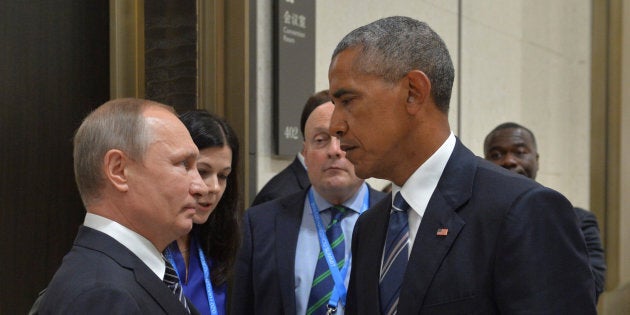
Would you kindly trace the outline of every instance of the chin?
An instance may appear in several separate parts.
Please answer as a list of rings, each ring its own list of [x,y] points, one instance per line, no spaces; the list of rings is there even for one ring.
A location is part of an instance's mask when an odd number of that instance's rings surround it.
[[[198,211],[198,212],[193,218],[193,223],[198,224],[204,224],[208,219],[212,212],[212,210],[210,210],[206,212]]]
[[[193,221],[191,220],[187,220],[187,222],[182,222],[182,223],[178,225],[180,229],[179,232],[179,236],[177,237],[180,237],[187,234],[192,230],[193,226]]]
[[[354,168],[355,174],[358,178],[365,179],[372,177],[374,177],[373,176],[369,174],[368,175],[369,171],[355,165],[355,170]]]

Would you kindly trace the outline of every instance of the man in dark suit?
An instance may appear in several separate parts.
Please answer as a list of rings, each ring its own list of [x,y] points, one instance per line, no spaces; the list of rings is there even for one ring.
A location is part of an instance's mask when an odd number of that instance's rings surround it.
[[[299,191],[306,189],[310,184],[305,166],[303,164],[303,157],[301,151],[288,166],[269,180],[258,193],[251,204],[253,206],[284,196],[290,195]]]
[[[299,152],[296,156],[292,163],[268,181],[259,192],[250,206],[254,206],[267,201],[294,194],[307,188],[310,184],[303,157],[302,152]],[[322,90],[314,94],[307,99],[304,108],[309,108],[313,109],[322,104],[330,102],[330,98],[328,90]],[[301,116],[300,125],[300,129],[303,136],[306,121],[311,113],[303,111]]]
[[[486,137],[484,141],[484,153],[485,159],[504,168],[535,180],[539,166],[539,155],[535,137],[531,130],[516,123],[508,122],[499,125],[492,130]],[[586,243],[590,264],[593,274],[596,286],[596,300],[604,290],[605,284],[605,275],[606,269],[605,258],[596,217],[589,211],[574,206],[574,211],[577,217],[579,225]]]
[[[74,138],[74,165],[76,182],[87,212],[84,223],[80,228],[72,249],[64,258],[62,264],[53,277],[39,305],[39,314],[198,314],[193,305],[180,295],[176,274],[170,273],[161,253],[168,244],[191,230],[197,198],[209,192],[196,168],[196,158],[199,153],[187,130],[170,107],[151,101],[135,99],[116,99],[101,105],[84,120]]]
[[[531,180],[507,171],[474,155],[451,132],[448,120],[448,108],[454,76],[452,61],[444,42],[427,24],[407,17],[388,17],[358,28],[345,36],[334,51],[329,70],[330,91],[335,107],[329,132],[340,138],[341,146],[360,178],[375,177],[393,181],[392,195],[366,211],[356,223],[352,246],[353,262],[346,310],[348,314],[537,314],[595,314],[594,288],[585,247],[570,204],[562,195]]]
[[[350,244],[353,226],[359,214],[382,198],[384,194],[372,189],[354,174],[354,168],[340,149],[338,139],[330,136],[328,130],[331,116],[334,106],[330,101],[322,104],[307,103],[303,109],[304,125],[304,157],[312,187],[300,192],[252,207],[246,213],[243,223],[243,241],[235,266],[231,314],[243,315],[262,314],[324,314],[328,308],[337,309],[337,314],[343,314],[350,262]],[[335,225],[339,234],[332,236],[333,232]],[[326,248],[331,250],[329,255]]]

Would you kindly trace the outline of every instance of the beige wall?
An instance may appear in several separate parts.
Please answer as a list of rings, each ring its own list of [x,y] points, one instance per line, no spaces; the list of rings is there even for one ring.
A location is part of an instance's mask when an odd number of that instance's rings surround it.
[[[483,137],[496,125],[505,121],[515,121],[530,127],[536,134],[541,155],[538,181],[563,193],[576,205],[589,208],[589,140],[590,102],[589,95],[590,73],[590,2],[585,0],[539,1],[462,1],[461,35],[458,28],[459,10],[457,0],[413,1],[349,0],[345,1],[317,1],[316,54],[316,90],[328,88],[327,72],[331,54],[338,41],[351,30],[381,17],[393,15],[407,15],[427,22],[442,36],[450,50],[456,69],[456,79],[449,118],[452,129],[472,151],[481,156]],[[271,5],[259,1],[258,14],[258,60],[259,104],[271,104]],[[279,158],[272,155],[272,136],[268,128],[259,128],[258,141],[258,188],[290,162],[292,158]],[[258,106],[258,126],[269,126],[271,121],[271,106]],[[458,46],[460,35],[462,48],[460,56]],[[384,183],[371,180],[378,187]]]
[[[492,128],[505,121],[513,121],[529,127],[536,135],[540,157],[540,169],[537,177],[538,181],[565,194],[574,204],[589,209],[589,178],[590,78],[590,2],[585,0],[541,1],[463,1],[462,13],[461,94],[461,138],[478,156],[483,154],[483,139]]]

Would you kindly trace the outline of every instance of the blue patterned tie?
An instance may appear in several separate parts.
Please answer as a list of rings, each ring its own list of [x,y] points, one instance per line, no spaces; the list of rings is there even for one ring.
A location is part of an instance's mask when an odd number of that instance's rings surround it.
[[[186,298],[185,297],[176,272],[173,267],[167,259],[165,259],[165,263],[166,267],[165,274],[163,281],[168,287],[175,295],[178,299],[181,302],[190,315],[190,310],[187,304]]]
[[[410,208],[399,191],[395,197],[392,209],[391,209],[388,228],[381,269],[380,282],[379,286],[381,311],[382,314],[396,314],[400,290],[408,261],[409,233],[407,210]]]
[[[334,281],[331,275],[324,253],[320,250],[309,298],[308,307],[306,313],[307,315],[314,314],[326,314],[327,309],[327,305],[330,299],[334,285]],[[340,223],[347,210],[344,206],[335,206],[327,209],[331,214],[331,221],[326,230],[326,234],[336,260],[338,269],[342,269],[345,259],[345,240]]]

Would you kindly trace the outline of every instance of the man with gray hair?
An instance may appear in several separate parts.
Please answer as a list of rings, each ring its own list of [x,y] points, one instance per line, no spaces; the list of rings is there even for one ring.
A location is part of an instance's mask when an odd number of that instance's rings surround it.
[[[136,99],[116,99],[103,104],[85,118],[74,138],[74,166],[76,183],[87,213],[70,252],[65,256],[62,264],[53,277],[38,307],[39,314],[197,314],[196,310],[181,293],[177,276],[161,254],[168,244],[191,230],[197,199],[209,192],[196,168],[196,158],[199,153],[186,128],[177,117],[171,107],[151,101]]]
[[[395,16],[382,19],[356,29],[345,36],[334,51],[329,70],[330,91],[335,107],[330,126],[330,133],[340,138],[341,146],[360,178],[376,177],[393,181],[392,194],[360,216],[355,226],[352,247],[352,268],[346,306],[346,314],[515,314],[595,314],[595,291],[585,247],[570,202],[559,193],[526,178],[507,171],[474,155],[452,133],[448,120],[449,103],[454,76],[454,69],[445,43],[427,24],[408,17]]]

